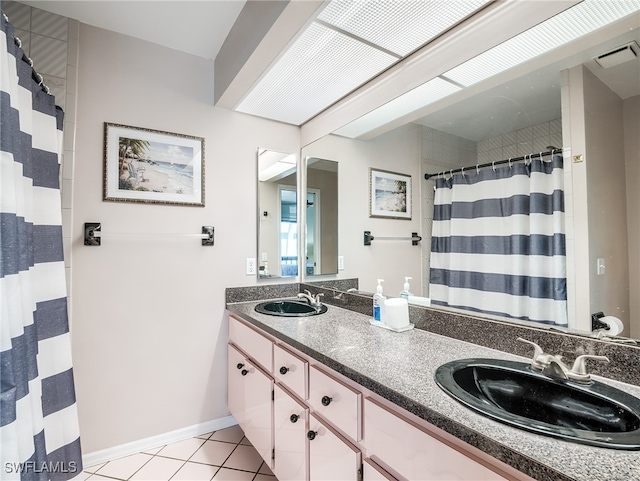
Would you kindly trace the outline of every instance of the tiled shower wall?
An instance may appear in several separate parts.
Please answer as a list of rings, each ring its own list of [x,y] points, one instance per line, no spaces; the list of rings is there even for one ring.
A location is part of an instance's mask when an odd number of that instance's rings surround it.
[[[62,220],[64,252],[67,286],[67,292],[71,293],[71,252],[73,175],[75,156],[76,104],[77,88],[78,40],[79,22],[13,1],[2,1],[2,10],[7,16],[14,29],[14,33],[21,41],[23,50],[33,61],[34,69],[44,77],[44,83],[50,88],[51,94],[55,96],[56,102],[65,112],[64,131],[64,145],[61,174]]]
[[[420,178],[423,179],[426,172],[431,174],[461,167],[473,166],[477,163],[484,163],[524,156],[534,153],[548,151],[549,146],[562,148],[562,119],[557,119],[477,142],[459,137],[424,126],[421,137],[421,163]],[[435,180],[429,180],[424,187],[421,203],[422,221],[422,277],[423,295],[429,297],[429,280],[431,236]]]

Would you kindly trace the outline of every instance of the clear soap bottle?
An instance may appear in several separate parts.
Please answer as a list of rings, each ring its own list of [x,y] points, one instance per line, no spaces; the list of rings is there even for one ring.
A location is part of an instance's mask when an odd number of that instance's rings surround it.
[[[409,296],[413,296],[414,295],[410,293],[410,286],[408,281],[412,279],[412,277],[404,277],[405,280],[403,288],[399,295],[402,298],[408,299]]]
[[[384,303],[386,298],[383,294],[383,289],[381,283],[385,281],[382,279],[377,279],[378,284],[376,290],[376,292],[373,297],[373,317],[375,321],[379,322],[383,322],[384,318]]]

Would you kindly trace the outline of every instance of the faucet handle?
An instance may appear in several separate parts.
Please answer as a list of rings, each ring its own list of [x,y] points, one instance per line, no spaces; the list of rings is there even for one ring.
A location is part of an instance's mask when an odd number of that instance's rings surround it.
[[[586,355],[581,355],[576,358],[572,367],[571,370],[572,373],[580,375],[589,375],[586,367],[586,360],[591,359],[607,363],[610,361],[606,356],[602,356],[592,355],[584,354]]]
[[[539,358],[542,356],[543,357],[546,355],[541,347],[537,344],[533,342],[519,337],[517,341],[523,342],[532,345],[534,348],[534,353],[531,362],[531,367],[532,367],[538,370],[543,370],[543,364]]]
[[[523,342],[532,345],[534,348],[534,353],[533,357],[534,361],[539,355],[545,354],[542,348],[537,344],[533,342],[519,337],[518,339],[517,337],[517,341]]]

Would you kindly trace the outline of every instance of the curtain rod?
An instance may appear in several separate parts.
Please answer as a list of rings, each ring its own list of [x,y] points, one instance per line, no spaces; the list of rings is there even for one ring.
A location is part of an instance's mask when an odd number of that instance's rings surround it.
[[[449,173],[450,174],[461,172],[465,170],[477,169],[481,168],[490,167],[497,165],[525,160],[531,160],[535,157],[539,157],[541,159],[546,156],[555,154],[562,151],[562,148],[558,148],[553,146],[547,146],[548,151],[544,152],[535,153],[523,156],[511,158],[503,160],[474,165],[466,167],[452,169],[433,174],[424,173],[425,179],[428,179]]]

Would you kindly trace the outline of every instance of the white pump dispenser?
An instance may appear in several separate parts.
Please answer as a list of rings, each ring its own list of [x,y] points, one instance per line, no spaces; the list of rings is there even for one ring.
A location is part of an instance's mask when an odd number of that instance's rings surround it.
[[[412,296],[414,295],[410,293],[410,286],[408,281],[412,279],[412,277],[404,277],[405,280],[403,288],[399,295],[403,298],[409,298],[407,297]]]
[[[377,279],[378,285],[377,284],[376,292],[373,297],[373,317],[375,321],[382,322],[384,321],[384,303],[386,299],[383,293],[383,289],[381,283],[385,281],[382,279]]]

